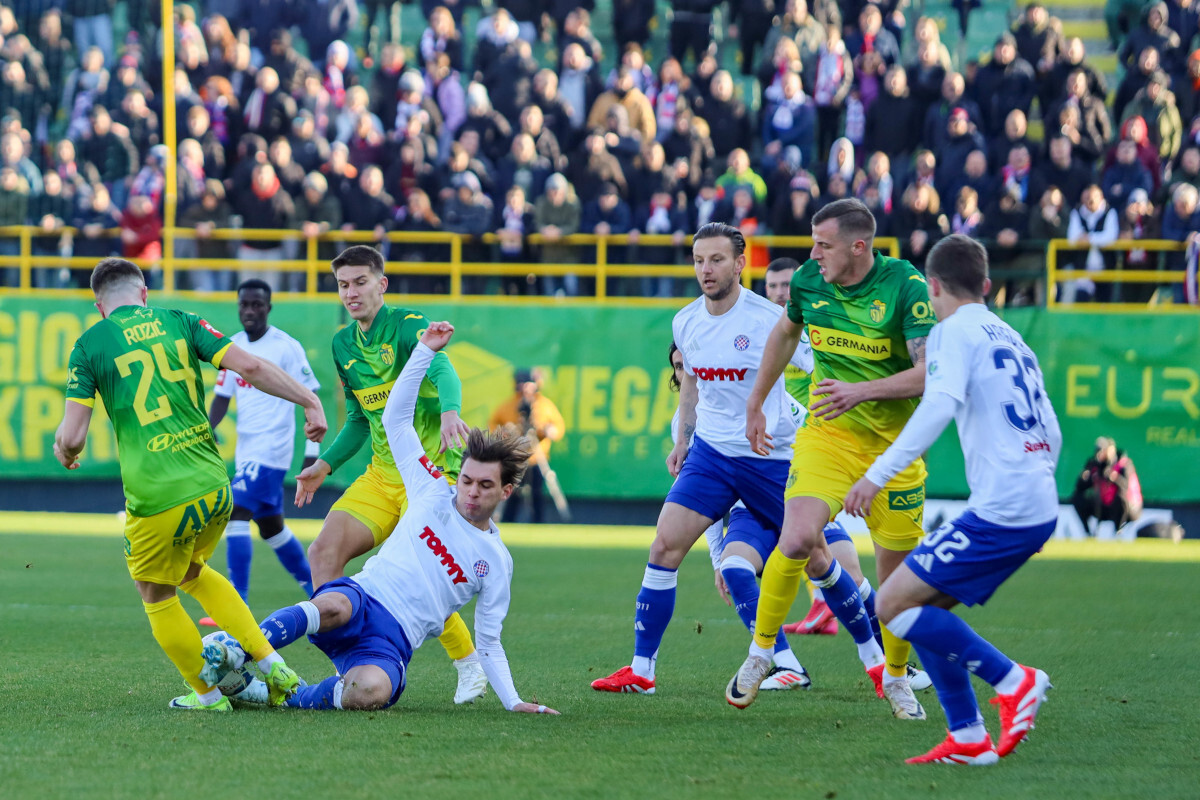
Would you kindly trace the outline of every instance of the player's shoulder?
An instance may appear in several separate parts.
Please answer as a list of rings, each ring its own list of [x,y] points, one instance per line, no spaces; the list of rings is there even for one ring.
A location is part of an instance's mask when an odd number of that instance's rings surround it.
[[[303,348],[299,341],[289,334],[281,329],[273,325],[268,328],[266,335],[272,343],[285,348]]]
[[[876,268],[880,270],[880,281],[889,283],[894,285],[899,289],[915,286],[919,287],[920,291],[924,292],[926,283],[925,279],[921,272],[909,261],[879,254],[876,263]]]
[[[673,319],[673,323],[677,326],[692,321],[704,312],[705,297],[698,297],[678,311]]]

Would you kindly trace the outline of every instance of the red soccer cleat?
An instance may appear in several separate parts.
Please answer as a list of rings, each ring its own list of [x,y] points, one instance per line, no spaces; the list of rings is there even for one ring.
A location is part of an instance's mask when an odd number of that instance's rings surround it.
[[[822,599],[813,602],[807,615],[801,621],[783,626],[783,631],[788,634],[815,634],[822,633],[828,622],[835,619],[832,610]]]
[[[941,763],[977,766],[998,763],[999,757],[990,737],[986,736],[983,742],[971,744],[956,742],[948,731],[947,737],[943,742],[925,754],[907,759],[905,764]]]
[[[819,630],[809,631],[809,633],[820,635],[836,635],[839,631],[839,624],[837,618],[832,618]]]
[[[215,628],[219,627],[215,621],[210,617],[207,616],[202,618],[198,622],[198,624],[203,627],[211,627]]]
[[[885,697],[883,689],[883,677],[885,665],[881,663],[872,668],[866,669],[866,672],[873,682],[875,691],[878,697],[882,699]]]
[[[595,680],[590,685],[595,690],[605,692],[651,694],[655,694],[655,680],[644,678],[635,674],[630,666],[626,666],[607,677]]]
[[[1000,758],[1009,755],[1034,727],[1034,722],[1040,706],[1046,699],[1046,690],[1052,687],[1047,674],[1043,671],[1020,665],[1026,676],[1018,689],[1011,694],[998,696],[992,699],[991,703],[998,706],[1001,725],[1001,734],[996,750]]]

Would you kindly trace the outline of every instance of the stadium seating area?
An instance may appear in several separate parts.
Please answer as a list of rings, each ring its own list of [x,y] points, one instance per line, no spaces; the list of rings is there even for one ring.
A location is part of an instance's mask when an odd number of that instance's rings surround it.
[[[901,0],[659,0],[524,0],[387,2],[383,0],[212,0],[175,4],[175,156],[164,145],[159,4],[153,0],[25,0],[0,8],[0,226],[36,225],[32,255],[89,258],[118,253],[152,263],[162,257],[167,160],[176,160],[175,256],[263,262],[295,259],[308,238],[328,258],[341,231],[370,232],[393,262],[445,261],[448,244],[391,233],[449,232],[467,235],[466,261],[570,263],[589,261],[595,253],[556,241],[569,233],[635,236],[605,250],[608,263],[687,263],[677,247],[635,247],[637,234],[681,236],[710,219],[731,222],[750,235],[805,236],[814,211],[837,197],[858,196],[875,210],[881,231],[918,265],[938,237],[960,231],[988,241],[994,264],[1009,279],[1009,303],[1041,301],[1047,240],[1069,239],[1082,247],[1063,259],[1083,271],[1183,269],[1183,253],[1092,248],[1130,239],[1190,242],[1200,228],[1199,51],[1193,52],[1198,13],[1175,2],[1103,8],[1096,0],[1059,0],[1051,5],[932,0],[916,10]],[[1155,283],[1115,285],[1082,277],[1061,283],[1058,300],[1147,301]],[[485,294],[577,293],[580,283],[566,274],[544,278],[498,277],[475,288]],[[19,239],[0,235],[0,285],[18,285]],[[233,271],[192,271],[177,286],[209,291],[231,288]],[[30,277],[40,287],[81,286],[85,271],[39,267]],[[674,295],[682,283],[631,281],[623,293]],[[397,288],[434,293],[447,291],[442,279],[414,277]],[[304,290],[313,276],[267,272],[279,288]],[[296,240],[254,236],[254,230],[296,230]],[[1167,286],[1165,295],[1186,301],[1183,285]],[[210,232],[240,227],[236,241]]]

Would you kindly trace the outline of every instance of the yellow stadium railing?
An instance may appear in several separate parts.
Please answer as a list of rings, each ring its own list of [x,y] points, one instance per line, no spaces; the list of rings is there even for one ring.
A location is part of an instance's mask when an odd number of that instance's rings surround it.
[[[1118,260],[1115,268],[1101,271],[1059,267],[1060,251],[1085,251],[1091,248],[1087,243],[1074,243],[1065,239],[1054,239],[1047,243],[1046,257],[1047,277],[1047,307],[1055,310],[1096,311],[1144,311],[1149,307],[1168,312],[1197,312],[1197,307],[1163,300],[1162,286],[1184,283],[1185,275],[1184,269],[1126,269],[1122,258]],[[1135,284],[1157,285],[1159,289],[1148,302],[1135,303],[1123,302],[1082,302],[1063,304],[1056,299],[1059,285],[1065,281],[1088,279],[1096,283]],[[1161,240],[1119,240],[1110,245],[1099,248],[1102,252],[1125,253],[1139,250],[1151,253],[1183,253],[1186,249],[1186,243]],[[1163,265],[1160,257],[1159,268]]]
[[[464,292],[464,278],[530,276],[539,278],[569,275],[594,279],[594,293],[566,300],[609,301],[678,305],[678,298],[609,297],[609,279],[652,278],[692,279],[694,272],[690,265],[611,263],[611,248],[632,245],[655,248],[691,245],[691,236],[679,240],[670,235],[611,235],[575,234],[550,241],[538,233],[525,237],[529,244],[595,249],[586,263],[512,263],[464,260],[464,246],[481,245],[490,248],[501,240],[495,233],[477,238],[446,232],[391,232],[383,237],[394,245],[431,245],[448,247],[448,259],[434,262],[387,261],[386,272],[395,276],[431,276],[448,278],[448,292],[430,298],[458,300],[482,299],[493,295]],[[279,296],[311,297],[322,293],[320,277],[328,271],[328,262],[317,257],[322,243],[372,244],[378,241],[373,232],[334,232],[310,238],[295,230],[219,229],[202,238],[191,228],[164,229],[164,256],[155,262],[133,259],[142,268],[160,270],[162,291],[186,295],[192,292],[180,288],[179,275],[198,270],[221,272],[247,270],[304,274],[304,291]],[[79,235],[74,227],[49,230],[32,226],[0,227],[0,240],[16,238],[20,246],[18,255],[0,256],[0,268],[19,268],[18,286],[0,288],[0,294],[35,291],[33,270],[50,268],[91,269],[97,258],[33,254],[33,240]],[[181,257],[175,251],[174,242],[200,240],[238,242],[295,242],[297,258],[248,262],[244,259]],[[812,245],[811,237],[757,236],[747,238],[749,263],[741,278],[745,287],[765,275],[766,250],[788,250],[802,260]],[[878,238],[875,245],[888,255],[899,256],[901,246],[895,238]],[[91,294],[83,289],[35,289],[42,293],[86,297]],[[104,236],[116,240],[119,230],[108,230]]]

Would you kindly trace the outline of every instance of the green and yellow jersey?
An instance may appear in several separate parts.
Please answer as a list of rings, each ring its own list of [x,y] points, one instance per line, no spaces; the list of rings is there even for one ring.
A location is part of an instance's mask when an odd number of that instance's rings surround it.
[[[379,311],[366,333],[354,321],[334,335],[332,350],[338,374],[345,392],[347,416],[346,423],[322,458],[336,471],[370,438],[373,452],[372,464],[399,487],[403,485],[392,455],[381,419],[390,391],[428,323],[428,319],[418,311],[384,305]],[[461,464],[461,450],[452,450],[440,455],[441,412],[461,410],[461,383],[445,353],[440,351],[435,357],[420,388],[414,424],[427,456],[445,473],[456,478]]]
[[[812,387],[826,378],[849,382],[861,382],[890,376],[913,367],[906,341],[927,336],[936,321],[928,300],[925,279],[909,262],[876,254],[872,269],[859,285],[845,287],[825,282],[815,259],[805,262],[792,277],[787,314],[794,323],[805,325],[813,351],[815,366],[809,382]],[[889,442],[894,441],[918,404],[918,398],[865,401],[834,420],[822,420],[810,414],[805,425],[839,427],[856,436],[869,438],[871,433]]]
[[[66,397],[91,408],[98,393],[113,424],[120,455],[120,468],[129,515],[150,517],[229,484],[225,463],[218,453],[204,407],[205,392],[199,362],[206,361],[217,367],[232,342],[197,315],[181,311],[129,305],[118,308],[84,333],[77,341],[70,357]]]

